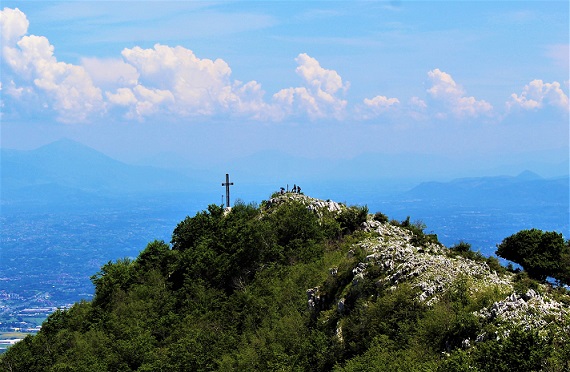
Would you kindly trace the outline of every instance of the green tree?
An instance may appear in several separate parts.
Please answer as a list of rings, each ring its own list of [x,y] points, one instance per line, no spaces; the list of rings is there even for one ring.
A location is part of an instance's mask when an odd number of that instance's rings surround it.
[[[318,243],[324,239],[325,235],[320,225],[318,216],[301,203],[292,201],[294,202],[284,203],[280,206],[268,216],[267,220],[271,228],[275,235],[276,243],[279,247],[288,263],[303,262],[311,261],[322,256],[322,248]]]
[[[554,276],[561,284],[570,285],[570,239],[566,245],[565,251],[562,253],[560,261],[558,273]]]
[[[542,338],[536,330],[526,330],[519,328],[513,327],[510,331],[508,336],[502,339],[484,342],[478,345],[473,356],[473,360],[478,368],[483,371],[538,371],[543,370],[544,364],[547,359],[552,353],[552,348],[549,341]]]
[[[263,223],[259,218],[259,209],[253,204],[236,203],[230,212],[226,213],[218,206],[210,205],[207,212],[201,212],[192,218],[188,217],[178,225],[173,234],[173,250],[179,252],[180,258],[170,278],[175,288],[179,288],[186,280],[202,280],[212,286],[230,292],[236,287],[248,282],[252,278],[260,264],[271,254],[273,245],[271,238],[263,227]]]
[[[543,281],[550,276],[559,279],[562,273],[568,271],[568,268],[561,267],[561,260],[563,255],[568,251],[568,247],[563,238],[562,234],[554,232],[544,232],[538,229],[522,230],[504,239],[501,244],[497,246],[496,254],[501,257],[514,262],[520,264],[530,277],[538,280]]]
[[[342,211],[339,215],[338,220],[344,233],[351,233],[357,230],[363,222],[366,222],[368,214],[368,206],[350,206]]]
[[[110,261],[102,267],[100,271],[91,277],[91,280],[95,287],[95,295],[92,303],[96,306],[109,306],[113,297],[117,295],[119,290],[124,292],[128,290],[133,280],[133,270],[132,261],[128,258],[118,260],[114,263]]]

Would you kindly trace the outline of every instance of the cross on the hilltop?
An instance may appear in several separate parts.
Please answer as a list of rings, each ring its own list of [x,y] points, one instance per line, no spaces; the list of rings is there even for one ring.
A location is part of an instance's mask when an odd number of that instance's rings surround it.
[[[230,206],[230,186],[234,185],[234,183],[232,181],[230,184],[229,179],[229,174],[226,174],[226,182],[221,185],[226,187],[226,207],[229,208]]]

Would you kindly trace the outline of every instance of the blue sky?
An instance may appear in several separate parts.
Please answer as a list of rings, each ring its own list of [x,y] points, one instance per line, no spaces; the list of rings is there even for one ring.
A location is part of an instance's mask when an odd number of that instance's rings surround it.
[[[64,137],[74,139],[122,160],[136,161],[168,151],[193,164],[208,164],[270,151],[314,159],[349,159],[367,154],[434,156],[463,160],[461,175],[489,171],[516,164],[520,169],[538,163],[558,164],[568,160],[569,134],[569,6],[567,1],[451,1],[392,1],[238,2],[62,1],[2,1],[2,37],[1,86],[1,146],[27,150]]]

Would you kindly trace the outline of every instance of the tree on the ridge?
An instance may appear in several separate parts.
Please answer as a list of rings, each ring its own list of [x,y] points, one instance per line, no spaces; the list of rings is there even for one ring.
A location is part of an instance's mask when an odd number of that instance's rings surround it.
[[[554,278],[563,283],[567,282],[569,269],[563,260],[569,253],[568,245],[564,240],[562,234],[554,232],[544,232],[538,229],[532,229],[528,230],[522,230],[506,238],[497,247],[496,254],[501,257],[514,262],[520,264],[530,277],[538,280],[543,281],[549,276]]]
[[[554,277],[562,284],[570,286],[570,240],[567,242],[565,252],[561,255],[559,271],[558,275]]]

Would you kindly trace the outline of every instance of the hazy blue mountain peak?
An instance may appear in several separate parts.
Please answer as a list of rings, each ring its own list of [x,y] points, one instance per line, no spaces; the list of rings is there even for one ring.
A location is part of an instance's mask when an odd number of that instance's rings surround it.
[[[121,163],[120,161],[113,159],[106,155],[84,144],[65,138],[53,142],[31,151],[35,156],[45,158],[47,161],[62,158],[66,158],[76,161],[74,162],[85,161],[92,161],[96,159],[99,161],[110,161],[116,163]]]
[[[525,170],[515,177],[519,180],[523,180],[527,181],[534,180],[538,180],[542,179],[542,177],[536,173],[528,170]]]

